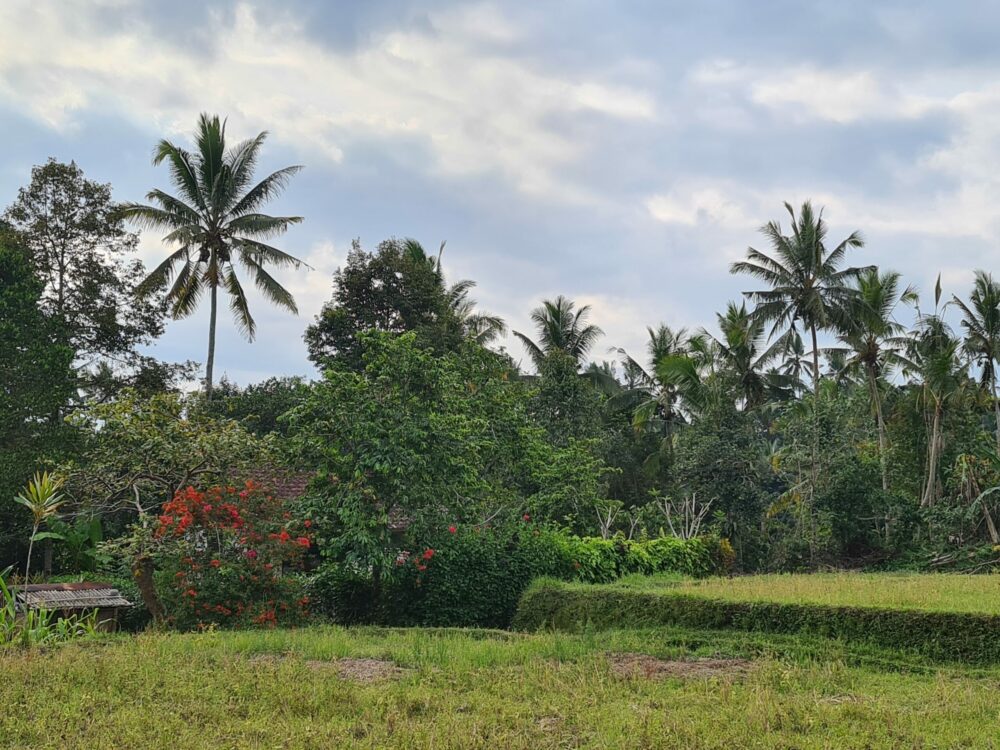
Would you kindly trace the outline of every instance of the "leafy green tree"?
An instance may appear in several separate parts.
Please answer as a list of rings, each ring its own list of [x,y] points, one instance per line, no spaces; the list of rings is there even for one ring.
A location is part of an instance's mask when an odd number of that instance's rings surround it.
[[[302,403],[310,392],[310,386],[303,378],[296,376],[270,377],[259,383],[251,384],[242,389],[224,379],[218,385],[215,397],[209,408],[222,417],[236,420],[253,433],[262,437],[269,434],[285,435],[287,426],[280,417]]]
[[[881,273],[876,269],[869,269],[860,274],[856,281],[857,295],[839,324],[838,338],[846,346],[841,350],[845,356],[840,372],[858,369],[863,371],[878,432],[882,485],[883,490],[890,488],[887,461],[888,441],[882,394],[885,376],[893,369],[905,364],[904,355],[908,343],[903,326],[894,319],[895,311],[899,304],[916,302],[916,292],[912,286],[902,288],[900,274],[892,271]]]
[[[592,500],[586,494],[593,473],[581,470],[579,457],[569,442],[564,448],[554,447],[531,417],[530,387],[510,376],[507,360],[472,343],[441,355],[419,345],[416,333],[371,332],[359,338],[364,369],[358,372],[347,361],[335,361],[302,404],[288,415],[291,452],[301,464],[318,469],[308,502],[324,558],[375,578],[375,585],[394,572],[398,552],[420,529],[443,528],[450,523],[501,523],[572,495],[582,507]]]
[[[4,216],[27,253],[33,270],[43,286],[40,304],[43,312],[62,327],[70,347],[75,351],[78,366],[86,370],[100,364],[109,369],[135,368],[141,364],[135,347],[148,343],[163,332],[163,310],[156,304],[135,298],[133,291],[144,275],[143,264],[134,256],[139,236],[125,230],[109,185],[89,180],[75,163],[66,164],[50,159],[46,164],[33,168],[30,184],[21,189]]]
[[[541,369],[545,357],[552,352],[559,351],[568,355],[578,363],[582,362],[603,332],[598,326],[587,322],[590,312],[590,306],[586,305],[576,309],[575,302],[561,295],[554,300],[544,300],[542,304],[531,312],[531,318],[538,332],[538,339],[537,343],[524,334],[514,330],[514,335],[522,342],[537,369]]]
[[[257,438],[236,421],[215,417],[198,396],[164,393],[147,398],[125,391],[114,401],[71,414],[71,419],[82,435],[82,446],[75,458],[59,467],[60,475],[66,478],[65,495],[76,511],[104,518],[120,535],[115,544],[119,556],[130,568],[148,610],[155,620],[161,619],[164,613],[154,586],[153,525],[164,504],[188,486],[242,485],[246,479],[281,473],[282,465],[272,440]]]
[[[49,461],[61,459],[72,446],[72,433],[63,422],[50,419],[71,400],[75,391],[76,377],[72,367],[74,353],[59,322],[46,315],[40,304],[44,284],[32,274],[27,255],[16,242],[14,236],[0,225],[0,568],[22,559],[26,538],[25,519],[8,500],[22,487],[34,471]]]
[[[475,314],[468,307],[467,289],[450,294],[445,285],[438,260],[429,258],[417,241],[392,239],[381,242],[373,253],[365,252],[356,239],[345,263],[335,274],[333,296],[305,333],[310,359],[319,366],[344,363],[357,370],[363,369],[364,334],[374,331],[398,334],[412,332],[420,346],[429,347],[439,353],[454,350],[460,345],[466,333],[453,311],[454,306],[467,317]]]
[[[962,314],[961,325],[966,331],[964,346],[966,353],[975,359],[981,370],[981,385],[988,390],[993,407],[995,422],[995,435],[997,448],[1000,452],[1000,401],[997,397],[997,365],[1000,360],[1000,284],[994,280],[991,274],[978,269],[975,274],[975,280],[968,305],[955,295],[952,301],[960,310]]]
[[[122,206],[121,214],[142,228],[168,230],[164,242],[179,246],[136,289],[140,300],[166,289],[166,299],[175,320],[192,315],[206,289],[210,299],[209,336],[205,383],[208,398],[212,394],[219,287],[226,290],[237,327],[252,342],[257,330],[245,292],[235,269],[238,262],[251,276],[258,289],[271,303],[297,314],[297,307],[292,295],[265,269],[268,265],[299,268],[304,262],[265,242],[303,219],[295,216],[271,216],[259,212],[265,203],[278,195],[301,166],[281,168],[254,185],[254,172],[267,131],[227,149],[224,120],[204,114],[200,115],[195,138],[197,151],[193,153],[164,139],[159,142],[154,152],[153,164],[167,162],[177,197],[155,188],[145,196],[153,205],[130,203]]]

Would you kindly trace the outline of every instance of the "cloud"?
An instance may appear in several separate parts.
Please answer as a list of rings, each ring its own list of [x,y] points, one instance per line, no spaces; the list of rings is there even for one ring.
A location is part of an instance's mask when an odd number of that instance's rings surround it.
[[[654,103],[646,93],[595,79],[541,73],[517,56],[490,52],[491,46],[516,40],[519,32],[493,5],[469,6],[431,16],[432,29],[387,30],[362,48],[344,54],[320,45],[291,17],[273,17],[263,24],[249,5],[237,5],[233,14],[210,17],[214,55],[209,62],[184,53],[144,24],[112,32],[98,26],[80,7],[16,1],[0,8],[0,92],[53,129],[71,129],[80,111],[107,107],[144,126],[153,123],[171,133],[188,133],[198,110],[207,108],[232,114],[233,127],[247,131],[266,124],[277,139],[306,154],[339,163],[355,138],[413,139],[431,154],[433,168],[443,177],[498,173],[520,190],[554,200],[594,200],[583,188],[560,180],[559,170],[598,146],[568,137],[550,123],[554,117],[594,113],[618,120],[653,119]]]

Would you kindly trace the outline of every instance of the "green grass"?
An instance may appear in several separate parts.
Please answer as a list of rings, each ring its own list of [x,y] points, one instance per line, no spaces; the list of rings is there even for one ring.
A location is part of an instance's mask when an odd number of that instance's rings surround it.
[[[644,590],[670,590],[729,601],[786,603],[967,613],[1000,615],[1000,575],[830,573],[801,575],[765,575],[680,581],[675,577],[630,578],[617,585]]]
[[[66,645],[48,651],[0,653],[0,748],[130,748],[184,750],[191,748],[637,748],[660,747],[693,748],[995,747],[1000,731],[996,700],[1000,669],[942,668],[895,652],[850,647],[823,639],[663,628],[649,631],[520,634],[494,631],[348,629],[325,627],[291,631],[125,636]],[[607,652],[643,652],[667,659],[712,655],[751,658],[754,666],[746,675],[655,681],[615,677],[608,668]],[[367,685],[348,682],[314,663],[344,657],[385,658],[412,670],[397,680]]]

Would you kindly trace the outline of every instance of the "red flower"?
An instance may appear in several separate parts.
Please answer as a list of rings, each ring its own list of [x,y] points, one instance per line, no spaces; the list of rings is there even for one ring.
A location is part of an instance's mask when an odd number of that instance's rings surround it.
[[[217,568],[221,566],[221,561],[217,559],[212,559],[214,560],[211,560],[210,564],[213,568]]]
[[[525,513],[522,517],[523,521],[527,522],[531,520],[531,516],[529,514]]]
[[[288,542],[291,537],[286,529],[282,529],[278,537],[281,542]]]
[[[429,548],[423,553],[423,559],[426,560],[430,560],[436,552],[433,549]]]
[[[422,572],[426,570],[427,566],[425,565],[419,564],[416,566],[418,571]]]
[[[455,525],[452,525],[448,527],[448,529],[449,533],[454,534],[458,531]]]
[[[308,529],[309,528],[310,528],[312,524],[311,520],[308,520],[308,519],[304,521],[304,527]]]
[[[256,559],[258,555],[257,551],[252,549],[251,549],[246,552],[246,557],[250,559]]]
[[[296,539],[296,544],[297,544],[307,549],[310,545],[310,540],[306,537],[303,536]]]

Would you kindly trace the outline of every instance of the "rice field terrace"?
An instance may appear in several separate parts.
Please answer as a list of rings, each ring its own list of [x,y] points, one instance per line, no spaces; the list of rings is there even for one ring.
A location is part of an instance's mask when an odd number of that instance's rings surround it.
[[[770,602],[841,607],[879,608],[1000,615],[1000,575],[842,573],[784,574],[688,579],[672,576],[629,577],[617,583],[615,587],[652,591],[667,590],[710,598],[744,602]]]
[[[612,584],[592,586],[549,580],[538,580],[523,596],[513,625],[527,631],[547,627],[576,632],[588,629],[671,626],[819,636],[850,643],[900,649],[941,662],[1000,664],[1000,576],[845,574],[822,575],[750,576],[744,578],[691,580],[675,576],[627,578]]]
[[[678,628],[574,634],[460,630],[313,629],[194,634],[150,634],[71,643],[52,650],[0,654],[0,701],[10,709],[0,715],[0,746],[7,748],[333,748],[696,748],[995,747],[1000,731],[996,700],[1000,669],[932,665],[892,651],[851,647],[821,639],[697,631]]]

